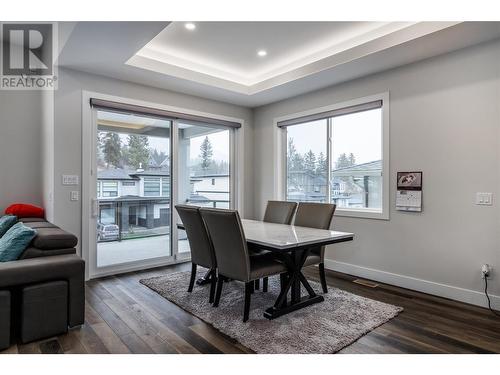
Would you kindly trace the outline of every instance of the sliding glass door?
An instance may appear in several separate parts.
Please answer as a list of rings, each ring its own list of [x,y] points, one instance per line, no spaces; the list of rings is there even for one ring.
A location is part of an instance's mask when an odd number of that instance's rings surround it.
[[[178,191],[176,201],[181,204],[218,208],[228,208],[232,207],[231,194],[231,142],[233,130],[219,126],[201,123],[191,124],[179,121],[177,127],[177,181]],[[178,255],[180,259],[189,257],[189,246],[185,231],[179,229],[177,233],[178,243]],[[177,224],[181,219],[176,215]]]
[[[171,241],[171,198],[170,191],[171,129],[172,121],[128,114],[122,114],[98,109],[97,116],[97,142],[96,146],[97,174],[96,179],[98,208],[96,222],[96,267],[98,271],[118,269],[152,260],[166,260],[172,256]]]
[[[104,108],[93,108],[92,154],[91,173],[89,192],[92,203],[89,225],[89,278],[190,260],[190,249],[185,232],[176,228],[180,221],[175,209],[175,204],[184,204],[208,207],[234,208],[232,186],[234,128],[206,122],[183,120],[152,115],[134,113]]]

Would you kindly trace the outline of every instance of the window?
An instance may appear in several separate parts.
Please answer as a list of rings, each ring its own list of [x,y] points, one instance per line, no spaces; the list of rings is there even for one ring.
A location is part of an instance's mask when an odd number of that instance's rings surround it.
[[[118,195],[118,183],[115,181],[102,181],[102,197],[117,197]]]
[[[170,195],[170,185],[169,178],[162,178],[162,196],[169,197]]]
[[[212,178],[211,183],[211,185],[215,185],[215,178]]]
[[[287,188],[286,199],[292,201],[321,202],[323,203],[328,201],[327,187],[327,167],[326,163],[327,147],[327,120],[320,120],[292,126],[287,128]]]
[[[331,158],[332,162],[331,169],[331,179],[334,186],[331,196],[331,202],[336,203],[338,208],[346,208],[382,210],[382,114],[380,108],[367,111],[336,117],[331,120],[332,135]]]
[[[160,196],[160,178],[152,177],[145,177],[144,180],[144,196]]]
[[[388,122],[384,120],[384,102],[379,99],[342,106],[331,107],[316,114],[292,118],[278,122],[278,126],[282,128],[286,134],[285,158],[286,162],[286,180],[285,193],[286,199],[292,201],[329,202],[337,204],[337,213],[341,215],[380,218],[388,218],[388,181],[384,179],[388,156],[387,144],[383,142],[384,138],[388,139]]]
[[[99,181],[97,181],[97,197],[101,197],[101,182]]]
[[[135,186],[135,181],[123,181],[122,184],[122,186],[125,186],[130,187]]]

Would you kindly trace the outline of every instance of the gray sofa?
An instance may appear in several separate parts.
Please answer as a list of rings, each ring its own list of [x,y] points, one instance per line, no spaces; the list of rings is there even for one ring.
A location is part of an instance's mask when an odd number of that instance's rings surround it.
[[[23,343],[40,339],[62,333],[69,327],[78,326],[84,324],[85,298],[85,282],[84,277],[85,263],[76,253],[77,237],[42,219],[34,218],[19,219],[26,225],[35,229],[38,233],[28,248],[24,251],[19,260],[10,262],[0,263],[0,350],[7,348],[12,342],[18,339]]]

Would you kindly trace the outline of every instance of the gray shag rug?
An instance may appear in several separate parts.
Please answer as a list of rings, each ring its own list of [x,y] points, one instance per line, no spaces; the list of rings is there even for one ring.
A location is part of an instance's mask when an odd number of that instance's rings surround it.
[[[334,353],[349,345],[367,333],[398,315],[403,309],[399,307],[366,298],[329,286],[329,293],[324,294],[325,301],[305,308],[272,320],[265,319],[263,315],[265,309],[273,305],[279,293],[279,277],[270,277],[268,292],[256,291],[252,296],[249,322],[243,323],[244,283],[233,281],[224,283],[219,307],[214,308],[208,303],[209,285],[200,286],[196,285],[192,293],[187,293],[190,271],[169,274],[140,280],[140,282],[175,304],[213,326],[225,334],[257,353],[270,354],[293,354],[297,353],[320,354]],[[318,294],[322,293],[320,283],[310,281],[311,286]],[[202,276],[205,272],[198,272],[198,277]]]

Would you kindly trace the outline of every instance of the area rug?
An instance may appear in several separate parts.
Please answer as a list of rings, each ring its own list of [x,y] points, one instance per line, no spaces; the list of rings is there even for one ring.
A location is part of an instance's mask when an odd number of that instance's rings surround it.
[[[297,353],[321,354],[334,353],[349,345],[367,333],[398,315],[403,309],[399,307],[362,297],[330,286],[324,302],[316,304],[272,320],[265,319],[263,315],[265,309],[273,305],[279,293],[279,277],[269,278],[269,292],[256,291],[252,296],[250,318],[246,323],[242,322],[244,299],[244,283],[233,281],[224,283],[220,307],[214,308],[208,303],[209,285],[201,286],[195,285],[192,293],[187,292],[190,272],[179,272],[141,280],[140,282],[182,308],[201,319],[256,353],[271,354],[293,354]],[[321,293],[321,284],[310,281],[311,285],[317,293]],[[200,278],[204,272],[199,272]]]

